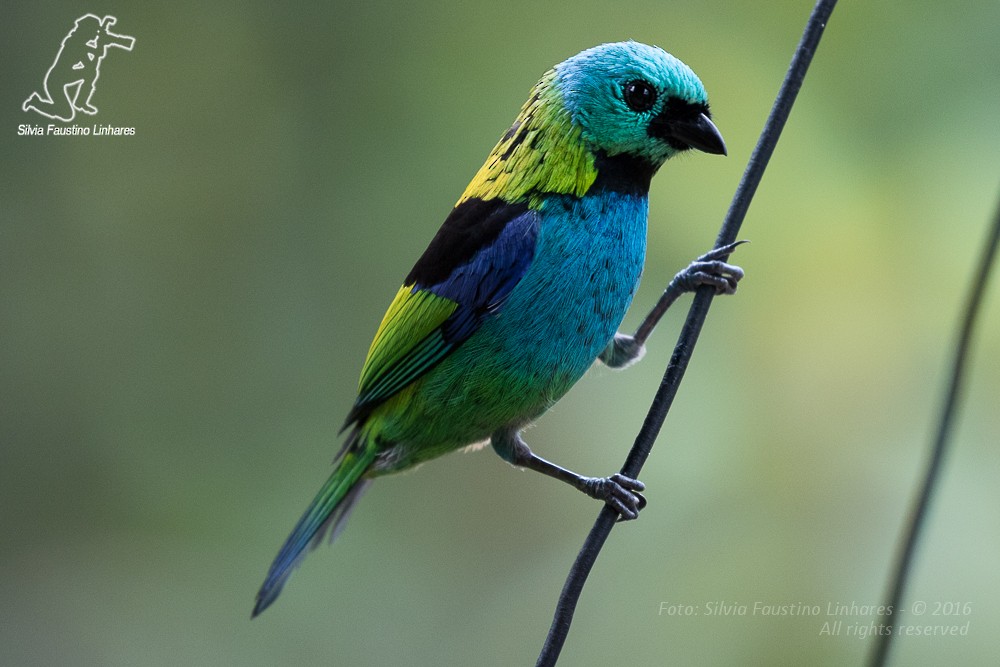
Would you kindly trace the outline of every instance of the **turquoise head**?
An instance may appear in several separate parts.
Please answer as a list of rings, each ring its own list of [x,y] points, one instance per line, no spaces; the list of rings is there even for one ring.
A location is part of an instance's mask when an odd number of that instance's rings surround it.
[[[510,130],[502,137],[459,200],[501,198],[509,202],[530,201],[535,206],[545,194],[584,195],[597,181],[599,173],[625,173],[637,190],[648,190],[649,179],[664,162],[677,153],[692,149],[709,153],[726,154],[725,143],[712,121],[704,86],[694,72],[679,60],[659,48],[630,41],[605,44],[582,51],[546,72],[536,85]]]
[[[564,104],[591,150],[612,156],[626,154],[643,158],[655,168],[677,153],[690,149],[719,154],[726,154],[724,141],[711,119],[706,91],[701,81],[686,64],[657,47],[630,41],[605,44],[588,49],[555,66],[555,86],[561,95]]]

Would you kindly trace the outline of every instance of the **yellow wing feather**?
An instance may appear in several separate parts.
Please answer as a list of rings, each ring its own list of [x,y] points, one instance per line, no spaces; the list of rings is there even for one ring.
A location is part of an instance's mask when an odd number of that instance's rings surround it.
[[[453,301],[436,295],[431,292],[404,285],[397,293],[383,318],[369,350],[359,383],[359,393],[364,394],[391,367],[409,354],[442,324],[459,306]]]

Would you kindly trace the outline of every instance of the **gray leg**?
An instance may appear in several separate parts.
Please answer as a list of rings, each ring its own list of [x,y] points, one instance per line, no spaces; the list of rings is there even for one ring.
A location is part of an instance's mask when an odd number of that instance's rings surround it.
[[[686,268],[675,275],[654,307],[639,326],[634,335],[617,333],[612,341],[599,356],[600,361],[612,368],[624,368],[641,359],[645,352],[645,342],[668,308],[678,297],[703,285],[713,286],[717,294],[735,294],[738,282],[744,277],[744,272],[740,267],[723,262],[739,245],[747,241],[738,241],[700,256]]]
[[[567,483],[591,497],[605,502],[620,515],[620,520],[631,520],[637,518],[640,510],[647,504],[645,498],[637,492],[644,490],[645,486],[639,481],[617,474],[603,478],[585,477],[554,464],[533,454],[530,449],[524,442],[517,431],[500,431],[493,435],[491,441],[494,450],[505,460],[514,465],[531,469]]]

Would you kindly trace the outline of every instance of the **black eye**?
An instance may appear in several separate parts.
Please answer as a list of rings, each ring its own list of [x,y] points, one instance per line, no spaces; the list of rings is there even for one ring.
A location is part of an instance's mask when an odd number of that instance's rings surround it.
[[[657,97],[656,89],[648,82],[641,80],[635,80],[625,84],[624,89],[624,99],[629,108],[636,112],[640,113],[650,110],[655,104]]]

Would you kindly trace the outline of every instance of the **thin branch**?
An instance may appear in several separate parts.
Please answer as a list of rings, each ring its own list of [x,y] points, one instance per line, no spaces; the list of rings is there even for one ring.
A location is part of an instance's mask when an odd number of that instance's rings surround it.
[[[941,472],[944,456],[949,445],[953,419],[960,395],[974,328],[1000,242],[1000,203],[996,216],[983,249],[981,258],[972,276],[972,282],[965,306],[957,339],[949,384],[941,410],[938,426],[920,491],[914,502],[893,573],[893,577],[885,611],[880,620],[884,626],[877,635],[870,662],[871,667],[881,667],[886,664],[892,640],[896,633],[892,618],[899,612],[921,531],[925,522],[931,498]]]
[[[799,90],[836,0],[819,0],[813,10],[770,114],[732,201],[716,242],[717,249],[734,241]],[[697,291],[683,328],[661,383],[639,433],[621,470],[622,474],[633,478],[637,477],[661,428],[687,366],[714,295],[713,287],[702,286]],[[574,562],[559,599],[551,627],[536,664],[540,667],[555,665],[566,639],[577,603],[588,575],[618,516],[608,506],[604,506]]]

